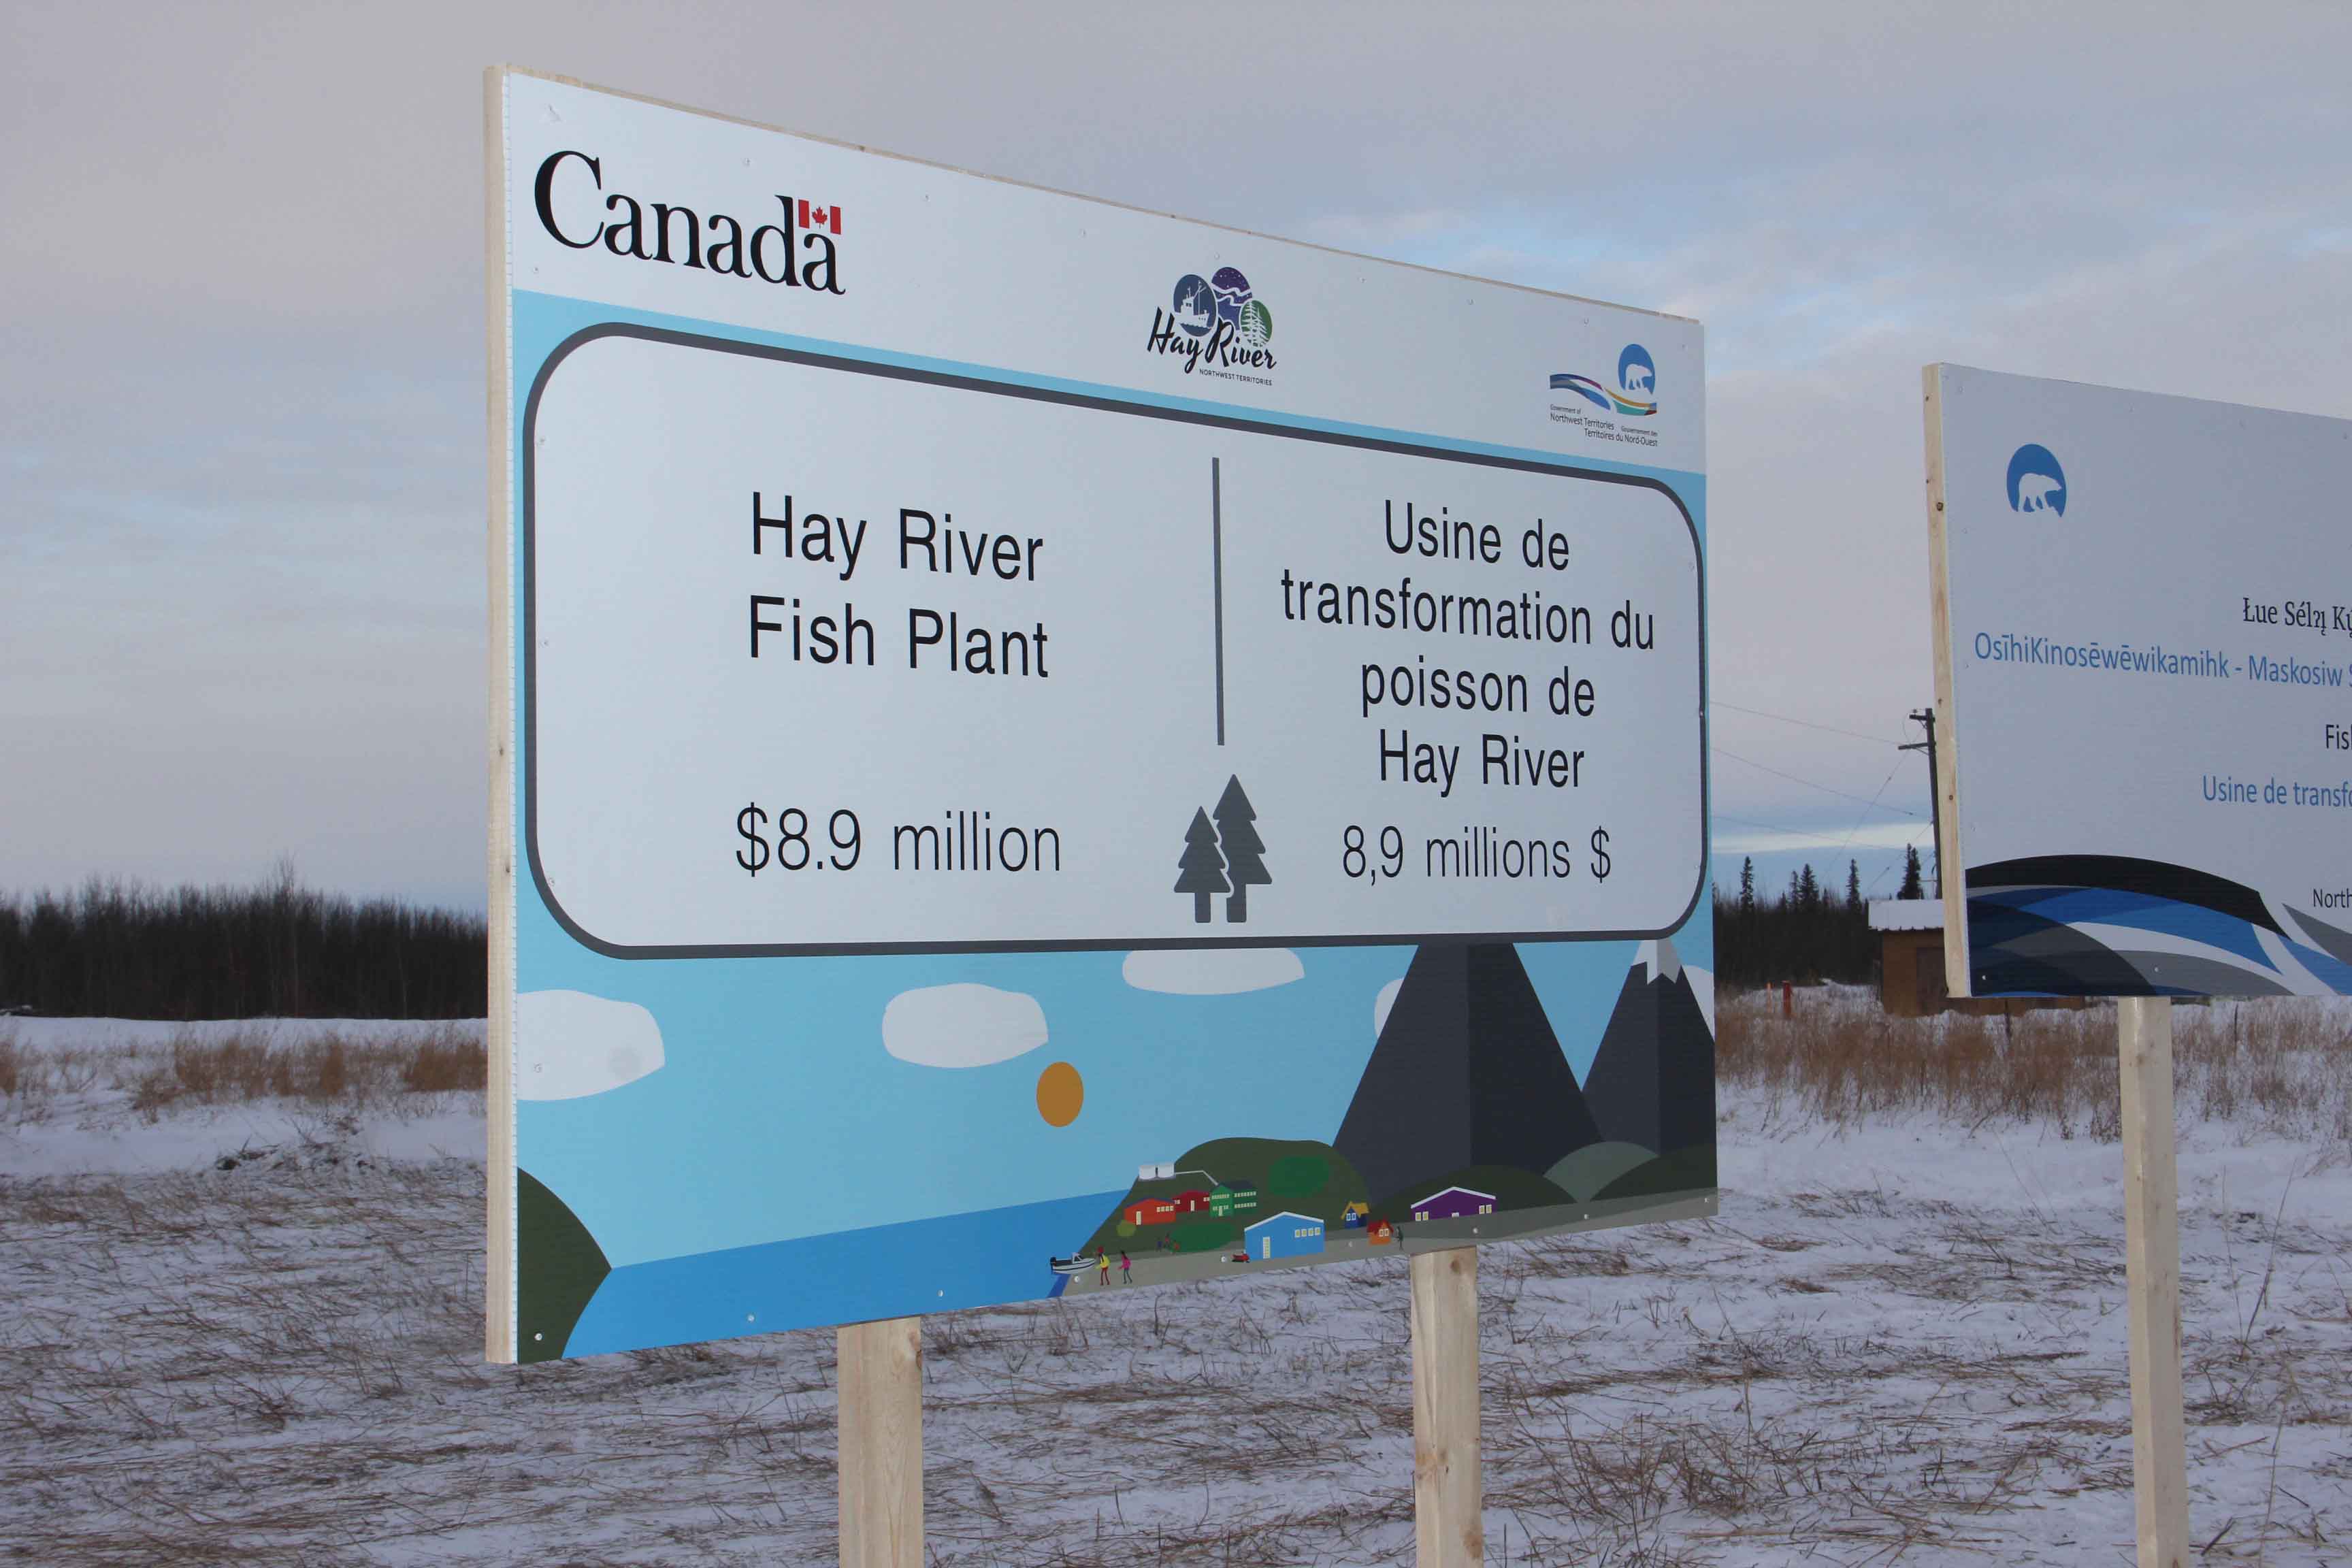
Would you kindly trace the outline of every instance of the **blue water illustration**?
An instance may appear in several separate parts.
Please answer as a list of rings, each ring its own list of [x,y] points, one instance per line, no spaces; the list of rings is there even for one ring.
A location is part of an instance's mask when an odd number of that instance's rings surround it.
[[[1050,1255],[1070,1253],[1100,1224],[1126,1192],[1121,1190],[641,1263],[615,1269],[604,1279],[571,1335],[564,1353],[578,1356],[903,1315],[916,1299],[932,1311],[1051,1296],[1059,1281],[1047,1266]]]

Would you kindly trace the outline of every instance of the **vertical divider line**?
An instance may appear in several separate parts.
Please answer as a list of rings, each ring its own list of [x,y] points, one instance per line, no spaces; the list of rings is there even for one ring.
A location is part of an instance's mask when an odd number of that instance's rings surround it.
[[[1221,747],[1225,744],[1224,683],[1224,653],[1223,640],[1221,459],[1212,457],[1213,595],[1215,651],[1215,712],[1217,744]]]

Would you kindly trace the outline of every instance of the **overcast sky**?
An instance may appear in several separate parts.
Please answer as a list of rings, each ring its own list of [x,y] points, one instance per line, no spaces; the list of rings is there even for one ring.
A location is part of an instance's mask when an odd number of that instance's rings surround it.
[[[1716,837],[1776,882],[1801,857],[1876,879],[1907,836],[1925,837],[1926,768],[1892,747],[1931,696],[1917,370],[1931,360],[2352,416],[2352,6],[1429,5],[1113,7],[817,5],[0,5],[0,890],[118,875],[154,881],[253,878],[287,855],[315,885],[482,904],[485,668],[481,68],[503,61],[993,174],[1267,232],[1695,317],[1707,331]]]

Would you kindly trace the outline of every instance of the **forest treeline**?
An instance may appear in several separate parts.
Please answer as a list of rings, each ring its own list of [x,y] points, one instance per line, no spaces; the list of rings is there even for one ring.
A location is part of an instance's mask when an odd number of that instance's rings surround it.
[[[1789,982],[1834,981],[1860,984],[1876,980],[1880,944],[1869,926],[1856,866],[1850,861],[1843,892],[1822,884],[1809,863],[1779,891],[1760,892],[1756,889],[1752,860],[1744,861],[1736,890],[1717,888],[1715,900],[1717,982],[1733,990]],[[1925,897],[1918,856],[1908,850],[1905,874],[1897,898],[1915,899]]]
[[[487,926],[481,915],[313,891],[285,874],[259,886],[157,889],[94,880],[71,892],[0,897],[0,1010],[176,1020],[257,1016],[409,1018],[478,1018],[487,1012]],[[1819,980],[1866,983],[1875,978],[1879,953],[1852,864],[1843,892],[1821,884],[1809,865],[1781,889],[1759,895],[1748,862],[1735,891],[1718,888],[1715,900],[1717,980],[1733,988]],[[1915,853],[1898,897],[1924,896]]]
[[[400,1018],[480,1017],[487,1009],[487,924],[480,915],[314,891],[285,874],[261,886],[161,889],[94,880],[69,893],[0,894],[0,1006],[58,1016],[95,1016],[180,1020],[258,1016]]]

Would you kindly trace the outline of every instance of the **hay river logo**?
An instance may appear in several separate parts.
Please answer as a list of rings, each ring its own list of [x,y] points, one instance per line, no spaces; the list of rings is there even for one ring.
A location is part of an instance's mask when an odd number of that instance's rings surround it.
[[[1277,362],[1268,346],[1274,329],[1270,307],[1255,295],[1248,279],[1238,268],[1226,266],[1209,278],[1189,272],[1177,280],[1168,310],[1155,308],[1146,352],[1182,357],[1186,374],[1203,370],[1215,374],[1246,370],[1272,370]]]

